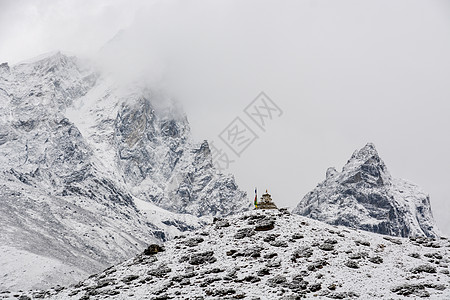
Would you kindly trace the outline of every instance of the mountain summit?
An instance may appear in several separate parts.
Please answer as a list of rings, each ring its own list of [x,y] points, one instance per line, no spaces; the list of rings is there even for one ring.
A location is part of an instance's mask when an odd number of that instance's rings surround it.
[[[412,236],[423,236],[434,237],[440,235],[432,215],[429,197],[417,186],[404,180],[393,178],[388,171],[385,164],[378,154],[374,144],[368,142],[362,149],[355,151],[340,173],[334,168],[329,168],[326,173],[326,179],[304,197],[292,212],[335,225],[342,225],[387,235],[407,237]]]

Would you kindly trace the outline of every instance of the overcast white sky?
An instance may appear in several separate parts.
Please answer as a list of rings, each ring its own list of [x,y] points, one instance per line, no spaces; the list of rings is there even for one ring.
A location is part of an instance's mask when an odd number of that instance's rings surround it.
[[[355,149],[362,147],[367,142],[374,142],[392,175],[415,182],[430,194],[433,211],[441,230],[450,236],[450,211],[448,186],[450,182],[450,1],[421,0],[331,1],[143,1],[118,0],[98,1],[0,0],[0,62],[15,63],[42,53],[59,49],[70,53],[95,57],[101,47],[123,29],[125,33],[117,57],[116,65],[129,70],[145,67],[154,85],[164,89],[182,102],[187,112],[195,138],[214,140],[217,146],[227,149],[217,136],[235,117],[240,116],[260,136],[231,166],[229,171],[235,174],[238,184],[252,196],[255,185],[261,190],[268,188],[279,206],[295,206],[304,195],[324,179],[326,168],[334,165],[339,171]],[[261,91],[265,91],[283,111],[283,115],[269,123],[264,133],[244,115],[243,110]]]

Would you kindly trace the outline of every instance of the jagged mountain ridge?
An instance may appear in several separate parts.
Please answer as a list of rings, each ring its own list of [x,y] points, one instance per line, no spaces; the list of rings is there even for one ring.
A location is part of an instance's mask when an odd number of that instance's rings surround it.
[[[206,140],[202,143],[194,143],[191,138],[189,124],[185,115],[176,102],[162,92],[149,89],[139,83],[132,83],[125,87],[117,87],[115,82],[110,82],[110,78],[98,78],[96,87],[67,109],[67,116],[81,131],[87,142],[100,160],[102,165],[135,196],[150,200],[159,206],[173,212],[188,213],[198,216],[207,215],[225,215],[248,208],[249,204],[243,200],[246,196],[237,186],[232,175],[219,174],[213,167],[210,150]]]
[[[66,288],[59,287],[45,291],[36,291],[23,294],[30,296],[45,296],[49,299],[102,299],[106,297],[112,299],[298,299],[302,298],[327,299],[388,299],[426,297],[434,299],[448,299],[450,290],[448,265],[450,244],[447,239],[414,238],[394,238],[339,226],[334,226],[280,210],[256,210],[218,219],[200,230],[188,233],[165,243],[162,248],[156,245],[150,247],[143,253],[121,264],[109,268],[79,283]]]
[[[221,215],[246,209],[245,193],[239,190],[232,176],[217,173],[213,167],[207,143],[197,144],[191,141],[187,118],[167,96],[154,94],[142,84],[120,84],[76,58],[58,52],[12,66],[0,64],[0,179],[2,204],[0,208],[0,245],[9,248],[2,252],[2,288],[26,288],[67,283],[138,253],[149,243],[164,240],[184,230],[201,227],[206,220],[201,215]],[[36,262],[42,260],[51,266],[35,271],[34,276],[19,276],[24,269],[32,270],[31,258]],[[228,204],[220,203],[227,196]]]
[[[304,197],[292,212],[335,225],[342,225],[387,235],[407,237],[412,236],[420,236],[437,237],[440,233],[434,221],[431,209],[429,196],[422,191],[415,185],[404,180],[393,178],[388,171],[385,164],[378,154],[373,144],[369,143],[362,149],[355,151],[340,173],[333,168],[327,170],[326,179]]]

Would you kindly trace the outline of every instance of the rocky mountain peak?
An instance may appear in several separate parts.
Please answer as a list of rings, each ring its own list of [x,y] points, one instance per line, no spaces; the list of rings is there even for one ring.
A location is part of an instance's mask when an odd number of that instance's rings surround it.
[[[347,177],[347,183],[368,186],[377,186],[390,185],[391,177],[384,162],[380,157],[373,143],[368,143],[363,148],[356,150],[343,168],[342,177]]]
[[[329,167],[327,170],[326,174],[326,178],[327,180],[330,179],[339,174],[339,172],[333,167]]]
[[[367,143],[364,147],[360,149],[355,151],[352,156],[351,159],[367,160],[371,158],[379,158],[379,156],[375,146],[373,143]]]
[[[295,213],[337,225],[342,225],[394,236],[412,236],[416,235],[437,236],[438,232],[432,216],[429,196],[422,191],[415,185],[400,179],[392,178],[385,164],[378,154],[374,144],[369,143],[360,150],[356,150],[343,168],[341,172],[337,172],[335,168],[328,168],[325,180],[303,198],[294,210]]]
[[[10,69],[10,68],[7,62],[3,62],[5,63],[0,63],[0,72],[5,72],[9,73]]]

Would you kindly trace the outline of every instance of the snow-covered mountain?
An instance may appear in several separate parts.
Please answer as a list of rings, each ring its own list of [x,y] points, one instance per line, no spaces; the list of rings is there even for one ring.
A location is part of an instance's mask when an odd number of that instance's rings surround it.
[[[398,299],[424,297],[435,299],[450,299],[449,271],[448,267],[450,243],[447,239],[414,238],[396,238],[363,231],[359,231],[340,226],[334,226],[293,214],[285,210],[256,210],[214,220],[210,225],[167,242],[163,246],[153,245],[141,254],[121,264],[111,267],[76,284],[66,288],[58,287],[45,291],[23,292],[23,297],[45,297],[49,299],[150,299],[297,299],[303,298],[326,299]]]
[[[181,231],[201,227],[208,217],[228,214],[244,210],[250,205],[244,192],[239,190],[232,176],[218,173],[213,167],[207,142],[197,144],[192,141],[187,118],[175,102],[161,92],[151,90],[143,83],[124,84],[116,81],[76,58],[55,52],[12,66],[5,63],[0,65],[0,243],[0,288],[26,288],[69,282],[138,253],[149,243],[166,240]]]
[[[355,152],[340,173],[334,168],[329,168],[326,173],[326,179],[304,197],[292,212],[335,225],[342,225],[387,235],[407,237],[412,236],[421,236],[436,237],[440,234],[434,221],[431,209],[429,196],[422,191],[418,186],[401,179],[392,178],[385,164],[378,154],[374,145],[370,143]]]

